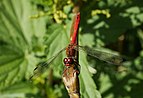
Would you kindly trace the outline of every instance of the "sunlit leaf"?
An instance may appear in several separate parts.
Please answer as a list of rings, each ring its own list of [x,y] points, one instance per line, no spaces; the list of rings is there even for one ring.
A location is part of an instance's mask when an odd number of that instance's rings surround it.
[[[80,79],[80,86],[82,98],[101,98],[101,96],[99,92],[98,92],[95,84],[91,76],[91,74],[88,69],[88,67],[87,69],[88,63],[86,59],[86,55],[82,53],[80,53],[80,64],[81,68]]]
[[[44,17],[42,20],[42,18],[38,20],[31,20],[29,17],[35,9],[32,9],[32,6],[29,1],[21,0],[22,1],[14,0],[1,0],[0,9],[0,18],[1,16],[0,25],[0,45],[1,43],[0,50],[0,74],[2,78],[0,78],[1,83],[0,87],[3,88],[3,93],[5,89],[4,88],[17,82],[20,81],[25,78],[29,78],[32,72],[32,70],[36,64],[37,62],[36,58],[34,57],[34,53],[32,53],[32,40],[31,40],[33,36],[36,36],[40,39],[36,40],[37,43],[42,41],[43,35],[45,31],[45,26]]]

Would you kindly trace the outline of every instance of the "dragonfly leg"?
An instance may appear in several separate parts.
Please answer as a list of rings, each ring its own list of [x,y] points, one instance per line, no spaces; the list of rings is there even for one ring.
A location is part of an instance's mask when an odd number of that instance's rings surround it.
[[[75,64],[74,68],[75,66],[75,70],[78,75],[80,74],[80,68],[81,68],[78,62],[74,61],[74,66]]]

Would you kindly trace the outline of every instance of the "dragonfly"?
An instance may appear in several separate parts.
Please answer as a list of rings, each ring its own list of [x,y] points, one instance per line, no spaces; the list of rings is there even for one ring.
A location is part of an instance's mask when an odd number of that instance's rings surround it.
[[[66,53],[67,57],[63,60],[65,67],[62,75],[62,79],[67,90],[70,97],[71,98],[80,98],[80,91],[79,80],[78,76],[80,72],[79,68],[80,66],[78,62],[78,52],[75,48],[74,50],[74,46],[77,46],[78,44],[78,33],[80,18],[80,13],[77,13],[75,16],[71,29],[71,34],[70,32],[71,36],[70,34],[71,39],[70,43],[66,48]]]
[[[71,27],[71,37],[70,42],[68,46],[62,49],[55,55],[49,59],[45,62],[39,65],[34,69],[34,73],[31,77],[30,79],[31,79],[36,76],[40,73],[44,72],[53,61],[64,51],[66,51],[67,58],[64,58],[63,62],[65,66],[65,68],[63,72],[62,77],[63,81],[70,96],[77,96],[75,97],[70,97],[73,98],[79,98],[80,95],[79,90],[79,81],[78,76],[80,73],[79,67],[80,67],[79,63],[78,62],[78,53],[80,50],[83,51],[89,55],[113,65],[121,65],[121,64],[123,60],[121,56],[120,56],[105,52],[85,46],[78,45],[78,43],[77,39],[79,26],[80,20],[80,13],[77,13],[74,18],[73,23]]]

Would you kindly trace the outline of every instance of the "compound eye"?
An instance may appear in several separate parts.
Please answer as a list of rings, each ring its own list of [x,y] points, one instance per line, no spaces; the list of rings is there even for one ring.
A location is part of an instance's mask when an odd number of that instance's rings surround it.
[[[73,62],[74,62],[72,58],[68,58],[68,62],[69,64],[73,64]]]
[[[65,65],[66,64],[68,63],[68,59],[66,58],[65,57],[63,61]]]

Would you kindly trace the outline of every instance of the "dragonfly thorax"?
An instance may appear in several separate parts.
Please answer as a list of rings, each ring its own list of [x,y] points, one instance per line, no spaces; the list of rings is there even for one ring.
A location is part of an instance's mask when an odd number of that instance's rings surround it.
[[[76,52],[74,48],[76,46],[71,44],[67,46],[69,47],[66,48],[66,55],[69,57],[74,57]]]
[[[73,58],[64,58],[64,61],[63,59],[65,66],[69,66],[74,63],[74,62]]]

